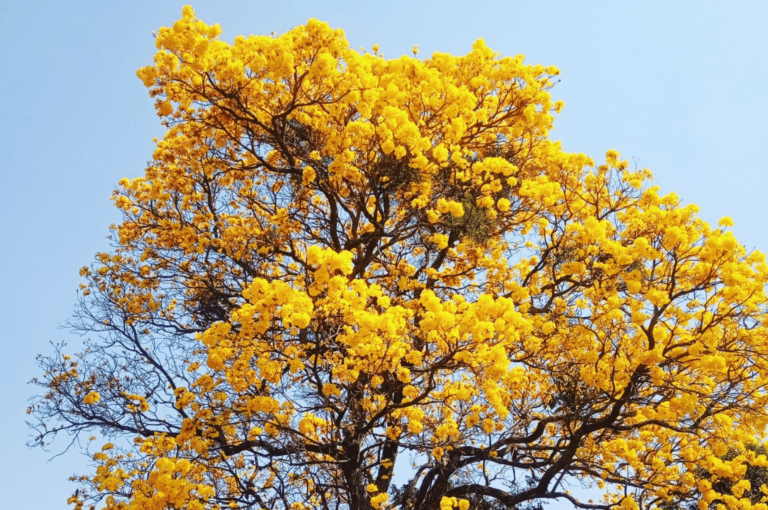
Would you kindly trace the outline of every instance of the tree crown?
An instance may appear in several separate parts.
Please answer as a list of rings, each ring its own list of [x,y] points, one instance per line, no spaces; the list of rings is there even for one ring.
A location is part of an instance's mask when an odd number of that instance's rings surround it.
[[[744,457],[727,458],[726,451],[763,434],[768,380],[765,287],[768,271],[763,254],[746,252],[729,230],[727,217],[715,229],[697,217],[697,208],[648,184],[648,170],[633,170],[612,150],[600,166],[583,154],[568,154],[548,135],[561,104],[549,96],[557,68],[525,65],[521,56],[503,58],[478,41],[467,55],[391,59],[350,49],[343,33],[315,20],[282,35],[239,37],[229,44],[185,6],[182,19],[158,32],[154,64],[138,70],[167,129],[142,177],[122,180],[112,199],[124,217],[113,229],[113,248],[80,272],[85,279],[71,327],[95,335],[75,360],[60,352],[40,359],[46,393],[32,403],[41,446],[60,433],[79,434],[94,430],[130,440],[108,444],[94,456],[95,474],[81,478],[85,488],[70,500],[78,509],[102,500],[105,508],[139,510],[174,508],[371,509],[533,508],[552,499],[585,508],[649,508],[694,501],[739,503],[737,491],[720,495],[711,476],[737,481],[746,471]],[[596,484],[607,491],[602,503],[582,502],[566,490],[571,483]]]

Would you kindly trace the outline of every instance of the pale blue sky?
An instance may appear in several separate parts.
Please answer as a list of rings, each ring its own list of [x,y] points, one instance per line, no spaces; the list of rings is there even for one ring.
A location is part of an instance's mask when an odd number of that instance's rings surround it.
[[[238,34],[282,32],[315,16],[345,30],[352,47],[379,45],[385,56],[397,57],[418,43],[423,57],[435,51],[466,53],[475,39],[483,37],[490,47],[507,55],[526,54],[528,62],[559,66],[562,80],[552,93],[567,104],[552,133],[568,149],[600,158],[610,147],[652,169],[661,187],[701,206],[703,218],[713,222],[725,214],[734,218],[736,235],[749,247],[768,251],[768,182],[765,151],[768,147],[768,56],[768,1],[659,1],[613,2],[508,0],[491,2],[422,1],[218,1],[193,2],[199,17],[209,23],[219,22],[228,41]],[[0,373],[0,491],[3,508],[62,509],[72,488],[65,477],[85,470],[85,461],[70,453],[47,463],[50,454],[28,449],[24,409],[33,388],[24,384],[36,374],[34,354],[51,352],[47,341],[68,338],[57,326],[67,319],[75,297],[79,267],[89,263],[94,252],[106,247],[107,226],[119,219],[107,198],[119,178],[140,176],[152,150],[152,137],[163,135],[149,98],[134,70],[150,62],[155,48],[150,32],[179,18],[184,1],[63,1],[0,0],[0,234],[0,336],[4,365]]]

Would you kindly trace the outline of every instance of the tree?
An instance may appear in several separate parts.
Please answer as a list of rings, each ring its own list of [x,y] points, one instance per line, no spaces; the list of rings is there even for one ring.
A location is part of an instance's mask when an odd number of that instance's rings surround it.
[[[763,254],[745,251],[730,231],[727,217],[716,229],[697,217],[697,208],[649,184],[650,172],[631,168],[612,150],[599,166],[585,155],[565,153],[548,135],[560,104],[549,97],[557,69],[525,65],[522,57],[500,57],[478,40],[468,55],[388,59],[350,49],[342,33],[314,20],[279,37],[237,37],[231,45],[219,39],[220,27],[206,25],[186,6],[182,19],[158,32],[154,64],[139,70],[167,129],[142,177],[122,180],[112,198],[124,217],[112,230],[113,247],[86,269],[71,327],[88,336],[84,350],[72,358],[61,349],[40,358],[42,394],[30,406],[39,446],[64,433],[79,439],[96,431],[113,441],[94,454],[95,473],[78,478],[82,486],[70,501],[77,509],[102,502],[106,509],[235,508],[353,510],[372,509],[539,508],[551,502],[585,508],[649,508],[700,501],[703,506],[722,498],[702,473],[729,449],[764,434],[768,349],[765,285],[768,271]],[[605,500],[592,504],[569,493],[568,487],[578,483],[605,488]]]

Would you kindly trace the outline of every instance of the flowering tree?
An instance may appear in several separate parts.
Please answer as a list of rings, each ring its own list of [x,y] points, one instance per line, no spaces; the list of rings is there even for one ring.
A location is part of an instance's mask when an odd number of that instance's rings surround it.
[[[648,508],[720,501],[743,508],[767,508],[732,491],[720,495],[712,477],[736,480],[766,456],[724,456],[765,431],[768,372],[767,267],[762,253],[747,253],[730,232],[727,217],[715,229],[697,217],[697,208],[648,184],[649,171],[632,169],[612,150],[600,166],[584,155],[566,153],[548,135],[561,104],[549,99],[555,68],[524,65],[522,57],[500,57],[478,40],[468,55],[388,59],[351,50],[342,32],[314,20],[279,37],[237,37],[231,45],[219,39],[219,25],[207,26],[186,6],[182,19],[158,32],[154,65],[138,70],[166,127],[143,177],[122,180],[112,199],[124,217],[113,229],[113,247],[86,269],[72,328],[90,335],[82,354],[41,356],[43,394],[30,404],[40,446],[62,433],[83,438],[95,431],[112,440],[92,456],[96,467],[69,501],[78,509],[92,505],[129,510],[248,508],[277,510],[533,508],[550,501],[582,508]],[[567,489],[579,483],[602,487],[606,496],[599,503],[580,500]]]

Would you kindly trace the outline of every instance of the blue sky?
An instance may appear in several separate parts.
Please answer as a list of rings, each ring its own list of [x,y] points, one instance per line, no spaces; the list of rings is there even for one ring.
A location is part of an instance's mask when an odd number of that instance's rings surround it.
[[[527,62],[558,66],[563,74],[552,95],[566,104],[553,133],[566,149],[600,158],[610,147],[654,172],[659,186],[701,206],[701,215],[711,223],[728,214],[736,221],[735,234],[747,247],[768,251],[768,170],[764,153],[768,147],[768,56],[768,2],[647,1],[617,2],[522,0],[472,2],[438,1],[219,1],[193,2],[200,19],[221,24],[226,41],[239,34],[282,32],[315,16],[345,30],[352,47],[379,45],[387,58],[407,54],[418,43],[421,57],[436,51],[466,53],[475,39],[483,37],[490,47],[507,55],[526,54]],[[150,32],[179,18],[184,1],[62,1],[2,0],[0,4],[0,191],[0,247],[0,339],[5,366],[0,371],[0,490],[5,508],[66,508],[65,499],[72,489],[65,477],[87,469],[82,456],[69,453],[47,462],[52,454],[26,448],[25,406],[34,388],[25,384],[36,374],[35,353],[50,353],[49,341],[69,338],[58,326],[68,319],[79,281],[78,268],[89,263],[94,253],[107,247],[107,227],[120,219],[109,202],[109,194],[120,178],[140,176],[152,151],[152,138],[163,134],[150,99],[134,70],[151,62],[155,45]],[[67,447],[63,442],[52,446],[55,453]]]

